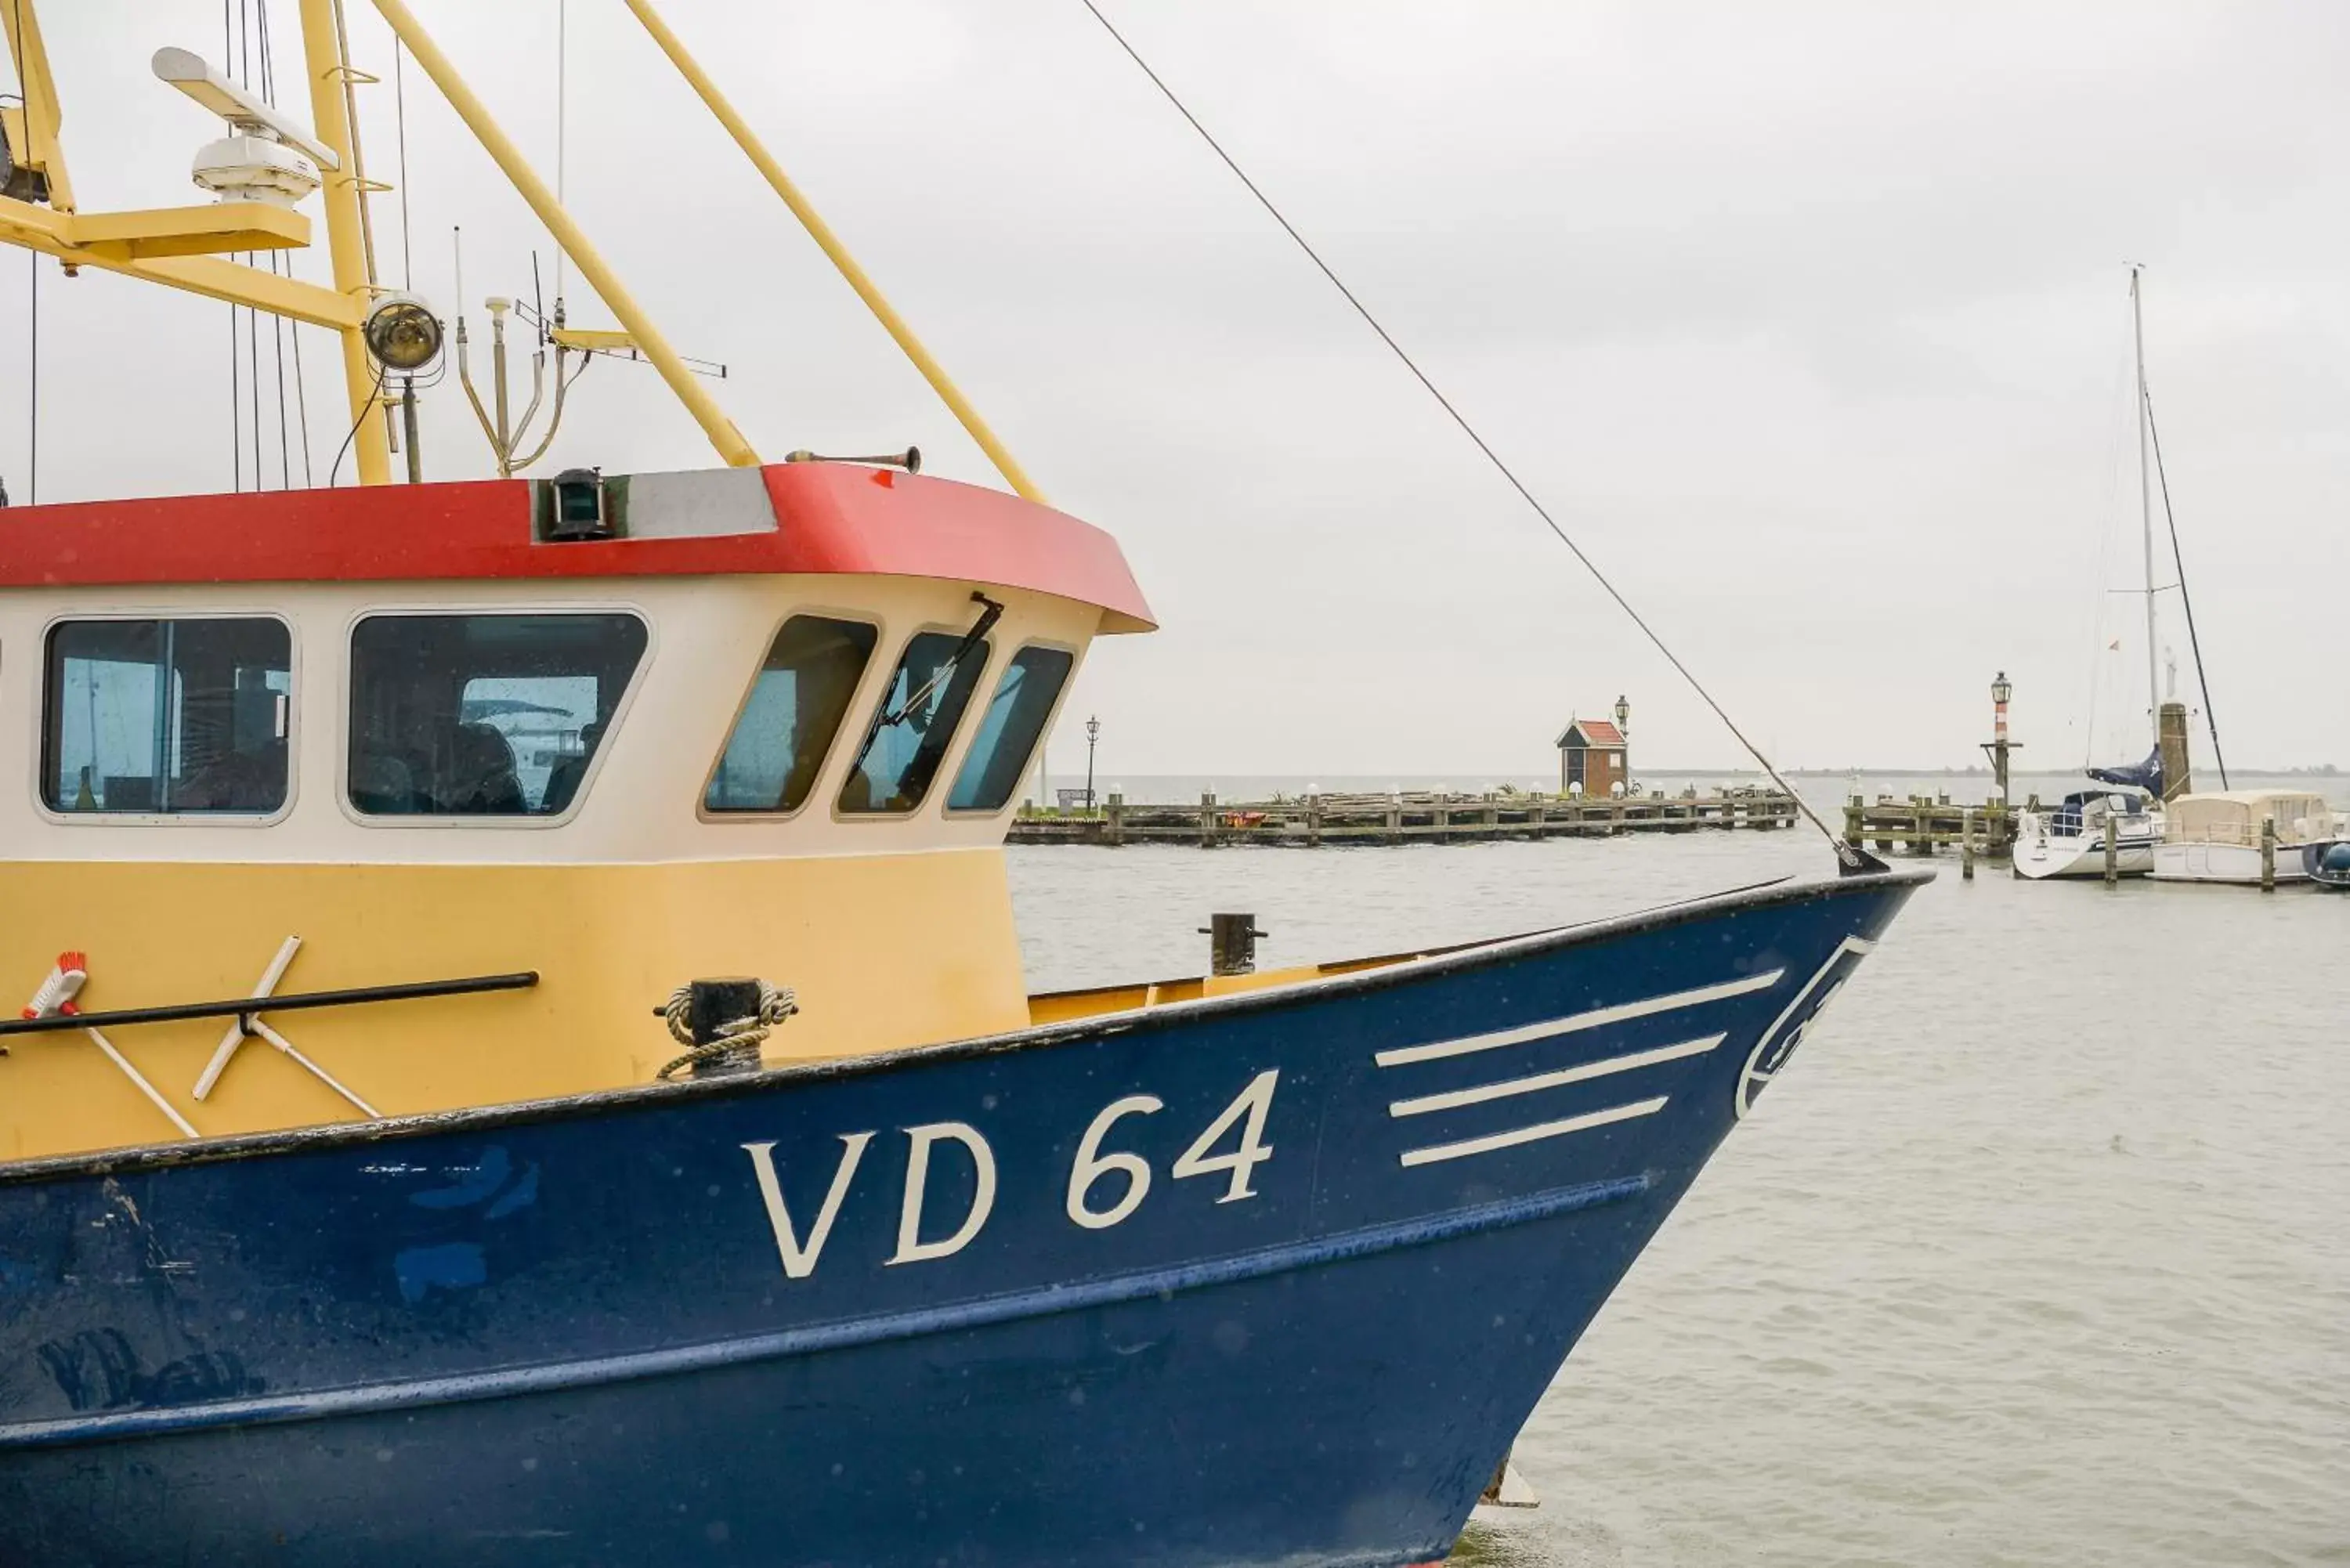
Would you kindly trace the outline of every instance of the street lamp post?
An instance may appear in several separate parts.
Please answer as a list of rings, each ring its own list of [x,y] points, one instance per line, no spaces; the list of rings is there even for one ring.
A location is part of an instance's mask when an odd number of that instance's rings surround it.
[[[1632,794],[1632,776],[1629,764],[1628,731],[1629,705],[1626,696],[1619,693],[1613,710],[1618,734],[1623,737],[1622,763],[1623,776],[1622,781],[1627,797]]]
[[[1089,716],[1084,726],[1088,743],[1087,778],[1085,792],[1086,809],[1089,815],[1095,806],[1095,752],[1101,725],[1097,716]]]

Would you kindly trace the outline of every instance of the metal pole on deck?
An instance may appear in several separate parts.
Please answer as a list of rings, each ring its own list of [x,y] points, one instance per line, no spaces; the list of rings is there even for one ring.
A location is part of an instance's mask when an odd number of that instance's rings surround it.
[[[726,463],[736,468],[759,465],[756,452],[626,289],[616,274],[494,119],[402,0],[373,0],[377,9],[534,213],[547,229],[694,421]]]

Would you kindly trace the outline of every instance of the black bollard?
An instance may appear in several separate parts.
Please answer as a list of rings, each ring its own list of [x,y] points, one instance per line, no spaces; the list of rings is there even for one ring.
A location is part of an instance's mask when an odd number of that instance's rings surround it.
[[[723,978],[692,981],[690,987],[688,1025],[694,1045],[707,1045],[716,1040],[723,1026],[746,1020],[756,1022],[761,1009],[762,983],[753,978]],[[756,1070],[763,1065],[759,1042],[755,1037],[738,1048],[712,1054],[693,1063],[689,1070],[696,1079]]]
[[[1210,928],[1201,928],[1201,934],[1211,934],[1211,973],[1218,976],[1235,975],[1254,972],[1254,942],[1270,934],[1253,927],[1254,915],[1248,913],[1214,913]]]

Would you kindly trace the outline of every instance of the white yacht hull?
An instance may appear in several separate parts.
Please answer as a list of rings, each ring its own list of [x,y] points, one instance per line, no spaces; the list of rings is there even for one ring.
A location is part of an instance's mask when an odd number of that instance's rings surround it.
[[[2105,846],[2102,836],[2037,834],[2018,837],[2012,850],[2012,865],[2018,875],[2029,879],[2103,877],[2105,870]],[[2121,838],[2116,849],[2116,872],[2122,877],[2147,876],[2154,868],[2156,843],[2148,836]]]
[[[2156,880],[2258,886],[2262,881],[2261,848],[2256,845],[2187,842],[2166,842],[2154,846],[2152,875]],[[2302,844],[2280,844],[2275,847],[2274,881],[2280,884],[2308,880]]]

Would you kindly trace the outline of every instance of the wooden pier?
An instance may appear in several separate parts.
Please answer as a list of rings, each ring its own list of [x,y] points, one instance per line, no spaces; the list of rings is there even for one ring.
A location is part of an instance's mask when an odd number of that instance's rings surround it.
[[[1882,794],[1872,803],[1856,794],[1848,799],[1845,808],[1845,838],[1886,854],[1898,849],[1913,855],[1931,855],[1942,848],[1956,848],[1970,858],[1976,855],[1996,858],[2010,855],[2014,832],[2012,807],[1995,797],[1975,806],[1954,802],[1947,795],[1914,794],[1903,799]]]
[[[1093,812],[1021,809],[1007,839],[1014,845],[1176,843],[1204,846],[1241,845],[1313,846],[1345,844],[1441,843],[1609,836],[1627,833],[1785,828],[1799,820],[1793,798],[1773,792],[1737,791],[1668,797],[1656,794],[1600,799],[1523,793],[1325,794],[1257,802],[1224,802],[1207,793],[1196,805],[1130,804],[1115,794]]]

